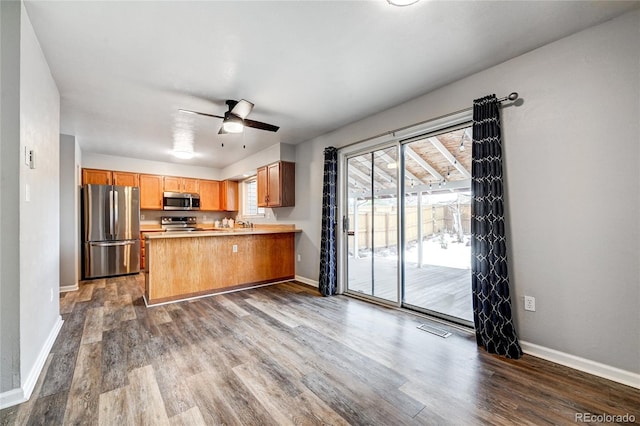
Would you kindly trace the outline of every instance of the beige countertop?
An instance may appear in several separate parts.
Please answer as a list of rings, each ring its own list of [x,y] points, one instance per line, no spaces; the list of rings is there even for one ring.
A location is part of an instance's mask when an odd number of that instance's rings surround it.
[[[146,239],[186,238],[199,237],[212,237],[246,235],[282,234],[283,233],[298,233],[303,231],[294,227],[280,226],[278,227],[266,227],[244,228],[211,228],[211,230],[197,231],[190,231],[182,232],[178,231],[166,232],[153,232],[156,231],[161,231],[161,229],[141,229],[142,232],[150,232],[145,234]]]

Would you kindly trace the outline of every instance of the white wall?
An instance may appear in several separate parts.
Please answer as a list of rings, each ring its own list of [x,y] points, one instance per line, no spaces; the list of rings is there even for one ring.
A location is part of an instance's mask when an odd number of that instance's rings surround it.
[[[80,255],[79,250],[79,187],[80,149],[74,137],[69,135],[60,135],[60,262],[60,289],[71,290],[77,288],[79,279],[79,259]]]
[[[1,314],[2,324],[2,381],[0,389],[0,407],[18,403],[29,397],[61,324],[58,299],[60,242],[59,237],[59,94],[23,4],[14,1],[0,3],[2,30],[2,190],[1,243],[2,286]],[[35,169],[25,164],[25,147],[35,152]]]
[[[59,94],[25,9],[22,4],[21,21],[20,92],[20,145],[34,151],[36,156],[36,168],[32,169],[22,162],[20,168],[20,354],[21,386],[25,386],[27,381],[34,381],[38,374],[43,360],[48,354],[51,336],[60,322],[58,293],[59,285],[59,256],[60,252],[59,231],[59,141],[60,102]]]
[[[199,167],[180,164],[169,163],[132,158],[82,152],[82,167],[110,170],[135,172],[149,174],[186,177],[216,180],[220,180],[220,170],[213,168]]]
[[[20,194],[19,189],[20,157],[20,2],[1,1],[0,6],[0,88],[2,95],[0,99],[0,217],[0,395],[20,386],[20,349],[19,345],[20,297],[19,240],[19,206]]]
[[[192,166],[185,164],[178,164],[107,155],[88,152],[83,152],[82,163],[82,168],[91,168],[134,172],[172,176],[188,177],[201,179],[222,180],[231,179],[235,180],[242,179],[244,174],[248,172],[256,172],[257,168],[278,161],[295,161],[295,146],[281,143],[277,143],[223,169]]]
[[[295,161],[295,147],[291,145],[282,143],[277,143],[271,146],[229,166],[221,170],[221,180],[230,179],[237,180],[248,174],[256,174],[257,168],[279,161]]]
[[[340,146],[471,106],[472,99],[491,93],[503,96],[517,90],[524,100],[523,106],[503,108],[504,162],[506,177],[506,206],[509,217],[511,287],[518,332],[522,340],[630,372],[640,374],[640,174],[640,127],[640,11],[635,11],[538,49],[401,105],[300,145],[297,149],[297,175],[296,206],[286,219],[304,229],[295,248],[302,257],[295,274],[314,280],[318,280],[320,239],[323,150],[325,146]],[[537,312],[524,312],[522,298],[524,294],[536,296]]]

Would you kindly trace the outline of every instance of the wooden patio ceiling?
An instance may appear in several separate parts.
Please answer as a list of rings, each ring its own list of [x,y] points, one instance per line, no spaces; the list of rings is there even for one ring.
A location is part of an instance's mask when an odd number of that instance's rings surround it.
[[[471,129],[470,127],[416,140],[405,145],[405,192],[427,191],[431,192],[446,191],[455,191],[468,188],[470,184],[471,172]],[[395,196],[395,183],[399,174],[396,147],[385,148],[374,153],[373,182],[375,196],[380,197]],[[364,154],[350,159],[348,168],[351,192],[359,198],[367,198],[366,194],[371,192],[371,154]],[[464,144],[464,150],[459,149]]]

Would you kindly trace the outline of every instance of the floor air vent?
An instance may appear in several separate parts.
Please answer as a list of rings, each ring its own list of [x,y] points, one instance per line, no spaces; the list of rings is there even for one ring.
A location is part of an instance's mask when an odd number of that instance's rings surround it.
[[[426,324],[422,324],[417,327],[417,328],[421,330],[425,331],[443,338],[446,338],[452,335],[452,333],[440,328],[436,327]]]

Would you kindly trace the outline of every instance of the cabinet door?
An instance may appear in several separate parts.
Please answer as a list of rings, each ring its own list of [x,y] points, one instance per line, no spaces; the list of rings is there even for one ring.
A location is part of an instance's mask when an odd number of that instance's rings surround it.
[[[222,202],[222,209],[226,211],[238,211],[238,182],[226,180],[222,182],[221,194]]]
[[[181,178],[177,177],[164,176],[164,191],[171,192],[181,192]]]
[[[162,210],[163,198],[163,176],[139,174],[140,198],[140,209],[157,210]]]
[[[267,207],[268,205],[267,201],[268,191],[268,173],[267,166],[265,166],[257,169],[257,203],[258,207]]]
[[[82,185],[91,184],[108,185],[112,184],[112,172],[108,170],[88,169],[82,169]]]
[[[200,180],[199,184],[200,202],[200,209],[206,211],[218,211],[222,210],[221,203],[221,186],[219,181],[205,180]]]
[[[197,179],[192,179],[182,178],[181,181],[181,188],[182,186],[181,192],[195,193],[199,193],[199,180]]]
[[[279,179],[279,187],[280,191],[279,202],[281,207],[290,207],[295,206],[295,162],[280,162]]]
[[[131,186],[135,187],[139,186],[139,175],[136,173],[125,172],[121,172],[113,171],[113,185]]]
[[[280,167],[280,162],[268,165],[268,183],[267,187],[268,197],[268,206],[273,207],[277,207],[281,205],[281,190]]]

